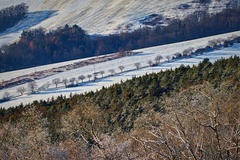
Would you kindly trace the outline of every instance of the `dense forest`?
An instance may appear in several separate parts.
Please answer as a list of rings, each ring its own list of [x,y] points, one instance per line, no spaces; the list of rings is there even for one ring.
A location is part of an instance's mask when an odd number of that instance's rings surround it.
[[[123,33],[114,35],[100,36],[92,36],[87,34],[81,27],[74,25],[71,27],[67,25],[56,30],[47,32],[45,29],[41,28],[33,30],[23,31],[20,38],[20,41],[10,45],[5,45],[0,48],[0,72],[3,72],[13,70],[58,62],[80,58],[89,57],[95,55],[99,55],[117,52],[120,51],[130,50],[147,47],[166,44],[214,35],[239,30],[240,28],[240,8],[234,9],[226,9],[219,13],[210,15],[206,12],[197,12],[189,16],[183,20],[173,20],[167,27],[142,28],[130,33]]]
[[[55,99],[50,97],[48,100],[36,101],[26,106],[21,105],[15,108],[4,109],[0,109],[0,156],[4,159],[23,159],[27,158],[34,159],[170,159],[213,159],[217,160],[230,159],[239,159],[240,155],[240,89],[240,57],[230,57],[232,58],[218,60],[213,64],[207,58],[197,66],[190,67],[183,65],[176,69],[147,75],[113,85],[108,88],[103,88],[95,93],[91,92],[79,95],[72,95],[68,98],[61,96]]]
[[[25,3],[21,3],[21,4],[14,6],[13,6],[0,10],[0,33],[13,26],[25,17],[28,12],[28,7]]]

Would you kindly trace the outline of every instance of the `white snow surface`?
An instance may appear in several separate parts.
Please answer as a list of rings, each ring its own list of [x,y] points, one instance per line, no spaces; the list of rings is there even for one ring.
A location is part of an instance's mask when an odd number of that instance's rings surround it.
[[[193,3],[193,0],[20,0],[0,0],[0,9],[2,9],[13,5],[17,5],[24,2],[29,8],[29,13],[25,19],[24,19],[15,26],[0,35],[0,45],[11,43],[17,40],[22,32],[24,30],[41,27],[51,30],[55,29],[66,24],[71,25],[77,24],[90,34],[107,34],[131,31],[144,26],[139,21],[152,14],[159,14],[166,18],[182,18],[195,11],[206,10],[212,13],[219,12],[226,7],[231,0],[224,0],[213,2],[207,5],[201,5],[198,3]],[[188,3],[190,7],[186,9],[179,9],[179,5]]]
[[[228,58],[235,55],[240,56],[240,44],[234,44],[234,46],[227,48],[223,48],[223,49],[205,53],[201,55],[195,56],[188,58],[176,60],[171,60],[169,64],[166,60],[166,56],[172,57],[175,53],[179,52],[181,53],[186,49],[192,46],[195,50],[206,46],[209,40],[218,39],[220,38],[225,39],[233,35],[240,35],[240,31],[204,38],[172,44],[153,47],[142,49],[132,51],[135,52],[141,52],[133,56],[129,56],[117,59],[83,67],[59,73],[55,75],[45,78],[36,81],[39,88],[47,82],[52,82],[52,79],[57,78],[63,79],[64,78],[78,78],[81,74],[86,76],[102,70],[105,71],[105,78],[101,78],[101,75],[98,75],[98,79],[94,82],[92,81],[88,82],[88,77],[83,81],[86,83],[80,84],[78,87],[66,88],[61,84],[57,89],[53,84],[48,91],[42,91],[35,94],[27,94],[20,96],[16,91],[19,86],[14,87],[0,90],[0,99],[6,91],[10,93],[14,98],[10,101],[0,104],[0,107],[7,108],[15,106],[21,104],[21,103],[26,104],[31,103],[35,100],[46,100],[52,97],[56,97],[60,95],[65,95],[68,97],[70,93],[75,94],[85,93],[86,92],[100,90],[103,86],[108,87],[115,83],[129,79],[135,76],[140,76],[151,73],[178,67],[182,64],[191,66],[196,65],[205,58],[209,58],[213,62],[219,59],[224,58]],[[0,79],[5,80],[13,78],[24,74],[33,72],[36,70],[38,71],[74,63],[82,60],[77,60],[60,63],[21,70],[11,72],[1,73],[0,75]],[[163,58],[161,62],[158,66],[152,67],[148,67],[148,60],[154,61],[154,59],[157,55],[161,55]],[[109,69],[114,69],[117,74],[114,76],[109,76]],[[143,68],[136,70],[134,64],[139,62]],[[120,70],[117,68],[121,65],[124,66],[124,72],[120,73]],[[27,88],[27,84],[21,85]]]

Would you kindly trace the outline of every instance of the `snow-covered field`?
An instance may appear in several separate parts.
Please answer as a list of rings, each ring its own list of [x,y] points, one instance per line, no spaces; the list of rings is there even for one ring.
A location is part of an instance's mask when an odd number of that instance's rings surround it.
[[[225,8],[231,0],[223,0],[214,2],[209,5],[201,5],[198,3],[192,3],[192,0],[153,0],[149,1],[143,0],[88,0],[36,0],[0,0],[0,9],[2,9],[13,5],[17,5],[24,2],[29,8],[29,15],[17,25],[0,35],[0,46],[3,44],[15,41],[20,35],[22,31],[31,28],[43,27],[49,30],[55,29],[66,24],[72,25],[77,24],[90,34],[106,34],[132,30],[145,26],[140,21],[153,14],[161,15],[165,18],[182,18],[191,13],[197,10],[207,10],[212,13],[214,12],[218,12]],[[188,9],[183,9],[179,6],[183,4],[188,4]]]
[[[98,75],[99,79],[95,82],[88,82],[88,77],[84,81],[86,82],[77,87],[69,88],[65,88],[61,84],[57,89],[51,84],[49,91],[44,91],[34,94],[19,96],[16,90],[19,86],[14,87],[0,90],[0,98],[7,90],[11,96],[17,97],[8,102],[2,103],[1,102],[0,107],[8,108],[9,107],[18,105],[22,103],[27,104],[33,102],[34,100],[47,99],[53,96],[55,97],[61,94],[68,96],[71,92],[72,94],[79,93],[84,93],[92,90],[93,91],[101,89],[103,86],[107,87],[122,80],[130,79],[134,76],[139,76],[147,74],[145,73],[159,72],[160,70],[164,70],[177,67],[182,64],[186,65],[190,65],[197,64],[205,58],[208,58],[212,61],[223,58],[227,58],[235,55],[240,56],[240,44],[236,44],[232,47],[219,50],[211,52],[205,53],[196,57],[189,58],[176,60],[172,61],[169,63],[166,62],[166,56],[173,56],[175,52],[180,52],[192,46],[195,50],[202,47],[206,46],[209,40],[221,38],[225,39],[233,35],[240,35],[240,31],[226,34],[209,37],[195,40],[172,44],[142,49],[136,50],[133,52],[142,52],[136,55],[121,58],[97,64],[71,70],[64,72],[42,79],[36,81],[39,88],[47,82],[52,82],[52,79],[57,78],[63,79],[64,78],[76,78],[81,75],[92,75],[94,72],[105,71],[104,78],[100,78],[102,75]],[[0,74],[1,79],[5,80],[9,79],[9,77],[13,78],[22,74],[30,73],[36,70],[41,70],[69,64],[76,62],[81,60],[72,61],[61,63],[45,66],[16,71],[3,73]],[[162,55],[163,59],[159,65],[155,67],[148,67],[148,60],[154,61],[154,58],[158,55]],[[114,76],[109,76],[109,69],[114,69],[117,74]],[[138,62],[144,68],[136,70],[134,64]],[[122,74],[118,68],[120,65],[124,66],[124,72]],[[22,85],[27,88],[27,84]]]

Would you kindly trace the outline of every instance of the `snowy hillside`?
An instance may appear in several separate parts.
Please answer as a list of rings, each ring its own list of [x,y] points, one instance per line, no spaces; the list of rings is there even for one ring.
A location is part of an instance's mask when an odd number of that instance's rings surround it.
[[[48,30],[55,29],[66,24],[72,25],[77,24],[90,34],[102,34],[117,33],[123,31],[129,31],[151,24],[152,21],[158,21],[152,24],[158,23],[160,25],[166,25],[167,21],[172,18],[182,18],[195,11],[203,10],[207,10],[212,13],[218,12],[227,7],[231,7],[235,1],[239,3],[237,0],[222,0],[219,2],[214,1],[209,4],[204,4],[196,3],[196,0],[153,0],[149,1],[143,0],[114,0],[116,1],[108,0],[62,0],[61,1],[55,0],[22,0],[21,2],[18,0],[0,0],[0,9],[25,2],[29,9],[29,15],[14,27],[8,30],[4,33],[0,34],[0,45],[11,42],[17,39],[22,31],[31,28],[43,27]]]
[[[202,54],[195,57],[171,61],[170,63],[165,62],[167,55],[171,57],[177,52],[182,52],[189,47],[193,47],[195,50],[202,47],[206,46],[209,40],[218,39],[220,38],[225,39],[233,35],[240,35],[240,31],[237,32],[229,33],[195,40],[172,44],[136,50],[133,52],[141,52],[133,56],[129,56],[97,64],[71,70],[57,74],[53,76],[47,77],[36,81],[39,88],[47,82],[51,83],[54,78],[60,78],[61,80],[64,78],[76,78],[81,75],[85,75],[86,76],[102,70],[106,73],[104,73],[105,78],[101,79],[101,75],[97,75],[99,79],[95,82],[88,82],[88,77],[84,81],[87,83],[82,84],[78,87],[69,88],[65,88],[62,84],[56,89],[53,84],[50,86],[50,90],[40,92],[36,94],[25,95],[21,96],[16,91],[19,86],[14,87],[0,90],[0,97],[2,97],[5,92],[9,92],[11,96],[18,96],[9,102],[1,103],[0,106],[6,108],[17,105],[22,104],[20,103],[27,104],[32,102],[35,100],[47,99],[53,96],[55,97],[62,94],[67,96],[71,93],[84,93],[90,91],[95,91],[96,89],[100,89],[104,86],[107,87],[115,83],[118,83],[122,80],[130,79],[134,76],[139,76],[147,74],[145,73],[159,72],[160,70],[164,70],[177,67],[182,64],[189,65],[197,64],[205,58],[208,58],[212,61],[223,58],[227,58],[235,55],[240,56],[240,44],[236,44],[232,47]],[[78,60],[33,68],[3,73],[0,74],[1,79],[5,80],[28,73],[32,73],[36,70],[41,70],[74,63],[78,61]],[[157,55],[161,55],[163,59],[159,65],[155,67],[148,67],[148,61],[150,60],[154,61],[154,59]],[[109,69],[114,69],[117,75],[113,76],[109,76]],[[135,63],[140,63],[143,68],[136,71]],[[119,68],[120,64],[124,66],[124,72],[120,72]],[[22,86],[27,88],[27,84],[25,84],[20,86]]]

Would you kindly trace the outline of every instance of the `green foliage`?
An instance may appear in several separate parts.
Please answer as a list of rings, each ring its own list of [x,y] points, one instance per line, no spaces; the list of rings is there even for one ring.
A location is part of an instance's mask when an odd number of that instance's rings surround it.
[[[169,70],[155,74],[151,74],[129,80],[122,82],[119,84],[115,84],[108,88],[103,88],[95,93],[91,92],[79,95],[72,95],[69,99],[64,96],[60,96],[55,99],[50,99],[47,101],[34,102],[36,109],[42,113],[42,116],[48,120],[49,124],[48,128],[50,133],[52,142],[60,142],[62,136],[59,131],[61,130],[62,126],[61,121],[62,117],[78,108],[93,106],[101,111],[101,114],[96,114],[101,120],[102,123],[100,123],[103,133],[108,132],[120,131],[123,132],[130,132],[134,127],[135,121],[138,117],[151,111],[158,112],[162,114],[166,114],[168,109],[164,103],[162,103],[164,99],[173,93],[180,92],[191,87],[203,84],[204,82],[208,82],[216,88],[226,81],[232,81],[233,85],[239,85],[240,75],[239,69],[240,65],[240,58],[236,56],[228,59],[222,59],[217,61],[213,64],[207,59],[203,60],[198,66],[191,67],[182,65],[174,70]],[[15,108],[3,109],[0,110],[0,122],[3,124],[10,121],[10,122],[15,123],[18,119],[22,117],[22,112],[32,107],[32,105],[24,106],[20,106]],[[84,123],[88,123],[86,120]]]

